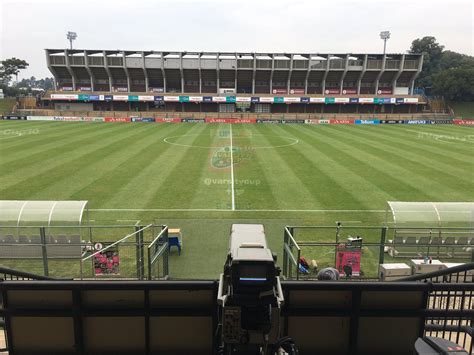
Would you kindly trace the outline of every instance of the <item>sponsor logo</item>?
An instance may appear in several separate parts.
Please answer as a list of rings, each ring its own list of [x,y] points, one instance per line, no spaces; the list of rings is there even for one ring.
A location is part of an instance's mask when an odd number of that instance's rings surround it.
[[[180,123],[182,122],[180,118],[157,118],[156,117],[155,122],[164,123]]]
[[[308,97],[301,97],[300,99],[301,103],[306,103],[306,104],[310,102],[310,98]]]
[[[200,119],[188,118],[184,118],[180,120],[182,121],[180,122],[187,123],[204,123],[207,121],[204,119]]]
[[[378,124],[381,122],[378,120],[355,120],[355,124]]]
[[[128,117],[117,118],[111,117],[105,117],[105,122],[130,122],[130,118]]]
[[[260,102],[260,98],[258,97],[251,97],[251,102],[254,103],[258,103]]]
[[[354,120],[342,120],[332,119],[334,120],[330,120],[330,124],[354,124]]]
[[[459,125],[463,125],[474,126],[474,120],[465,120],[455,119],[454,122],[454,124]]]
[[[357,94],[357,90],[355,89],[343,89],[342,94],[346,95],[347,94]]]
[[[431,124],[453,124],[453,120],[431,120]]]
[[[27,120],[34,121],[53,121],[54,119],[54,117],[52,116],[27,116]]]
[[[286,94],[288,93],[287,90],[288,89],[282,88],[276,88],[272,90],[272,93],[275,94]]]
[[[408,124],[427,124],[431,123],[431,121],[423,120],[405,120],[405,123]]]
[[[295,89],[297,88],[293,89],[290,89],[290,94],[305,94],[305,90],[302,88]]]
[[[299,119],[293,119],[291,120],[282,120],[281,123],[286,124],[305,124],[305,120]]]
[[[283,98],[285,103],[299,103],[301,101],[299,97],[285,97]]]
[[[26,120],[27,118],[27,116],[19,115],[5,115],[7,116],[2,116],[2,119],[5,120]]]
[[[257,118],[256,123],[269,124],[279,124],[283,122],[281,120],[273,119],[258,119]]]
[[[403,124],[404,122],[404,120],[381,120],[380,123],[383,124]]]

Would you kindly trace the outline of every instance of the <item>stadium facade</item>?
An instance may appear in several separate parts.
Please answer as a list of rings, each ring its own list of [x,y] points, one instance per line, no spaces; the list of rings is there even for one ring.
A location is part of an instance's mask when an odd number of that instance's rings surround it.
[[[335,103],[345,104],[345,108],[326,109],[327,112],[376,112],[380,110],[388,113],[421,111],[426,103],[414,93],[414,83],[422,68],[423,56],[419,54],[319,54],[301,53],[185,52],[103,50],[84,50],[46,49],[47,65],[54,77],[57,93],[45,96],[46,106],[56,105],[55,109],[64,109],[62,102],[80,101],[71,107],[105,111],[116,110],[207,112],[253,112],[262,113],[295,112],[325,112],[324,105]]]

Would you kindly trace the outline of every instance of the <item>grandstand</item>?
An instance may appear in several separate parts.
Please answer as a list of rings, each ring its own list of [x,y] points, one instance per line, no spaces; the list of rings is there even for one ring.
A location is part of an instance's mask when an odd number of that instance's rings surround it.
[[[46,49],[47,64],[55,80],[56,90],[45,95],[39,104],[42,109],[83,112],[93,111],[138,112],[207,113],[236,114],[286,114],[341,115],[354,114],[367,115],[420,114],[426,110],[427,99],[414,93],[414,82],[422,68],[423,56],[416,54],[324,54],[180,52]]]

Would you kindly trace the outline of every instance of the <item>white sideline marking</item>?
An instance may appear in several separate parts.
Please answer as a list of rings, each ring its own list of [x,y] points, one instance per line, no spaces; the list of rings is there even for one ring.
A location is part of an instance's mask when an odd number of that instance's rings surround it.
[[[320,209],[240,209],[235,211],[228,209],[208,209],[204,208],[190,209],[161,209],[157,208],[145,209],[138,208],[134,209],[118,208],[106,208],[104,209],[89,209],[89,211],[96,212],[300,212],[323,213],[335,213],[346,212],[350,213],[354,212],[359,213],[385,213],[385,210],[370,210],[344,209],[339,210],[337,209],[328,210]]]
[[[230,142],[231,162],[231,186],[231,199],[232,211],[235,211],[235,199],[234,180],[234,173],[233,154],[233,145],[232,128],[232,124],[229,124],[230,128]]]

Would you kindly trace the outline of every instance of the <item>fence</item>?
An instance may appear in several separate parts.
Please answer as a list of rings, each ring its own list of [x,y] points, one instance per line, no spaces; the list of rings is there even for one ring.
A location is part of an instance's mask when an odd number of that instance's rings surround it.
[[[99,225],[77,226],[35,226],[21,227],[19,231],[2,230],[0,234],[0,260],[4,266],[38,275],[67,278],[109,278],[148,279],[148,255],[144,250],[165,227],[160,225],[150,224],[146,226],[137,225]],[[159,255],[154,255],[154,262],[162,264],[161,271],[168,274],[168,267],[167,250],[162,250]]]
[[[168,227],[164,226],[159,234],[155,238],[147,247],[148,265],[148,280],[162,279],[166,279],[169,274],[169,262],[168,264],[169,250]]]
[[[429,273],[416,275],[397,280],[394,282],[405,282],[410,281],[417,282],[429,282],[433,284],[433,291],[428,295],[427,308],[433,315],[425,319],[425,332],[427,336],[440,337],[451,340],[460,345],[472,354],[474,346],[473,342],[474,334],[474,289],[467,289],[459,284],[465,284],[474,285],[474,262],[472,262]],[[457,284],[456,288],[451,287],[451,284]]]
[[[342,245],[349,244],[343,235],[348,238],[362,236],[362,246],[360,250],[360,276],[356,279],[378,279],[378,266],[386,261],[395,262],[408,262],[412,259],[429,258],[443,258],[451,261],[462,262],[474,261],[474,228],[397,228],[373,226],[285,226],[284,231],[283,262],[283,276],[289,279],[315,278],[315,274],[301,272],[300,257],[316,261],[319,267],[342,265],[336,258],[340,255],[337,251]]]

